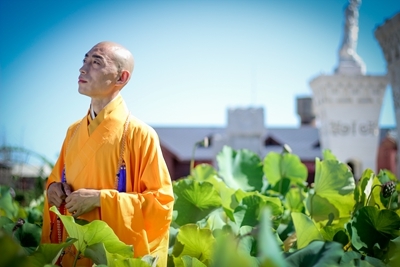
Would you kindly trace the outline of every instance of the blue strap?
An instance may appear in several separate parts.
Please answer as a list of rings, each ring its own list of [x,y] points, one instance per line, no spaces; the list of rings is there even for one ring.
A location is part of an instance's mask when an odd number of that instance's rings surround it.
[[[118,175],[118,183],[117,190],[120,192],[126,192],[126,166],[124,161],[123,161],[120,168]]]
[[[62,171],[62,175],[61,180],[62,183],[66,183],[65,169],[65,165]]]

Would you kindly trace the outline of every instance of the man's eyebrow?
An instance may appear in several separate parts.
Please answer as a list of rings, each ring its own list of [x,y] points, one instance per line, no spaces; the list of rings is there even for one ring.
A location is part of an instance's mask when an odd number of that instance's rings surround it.
[[[103,60],[104,60],[104,57],[101,56],[96,54],[93,54],[92,57],[97,58]],[[89,56],[86,52],[85,57],[85,58],[89,57]]]

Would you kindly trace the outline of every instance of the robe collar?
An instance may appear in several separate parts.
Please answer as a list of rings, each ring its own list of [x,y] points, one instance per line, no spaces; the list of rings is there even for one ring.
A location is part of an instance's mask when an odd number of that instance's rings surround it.
[[[101,123],[112,111],[116,109],[118,105],[120,105],[123,100],[121,95],[119,93],[115,98],[108,103],[93,119],[94,114],[95,114],[92,108],[92,106],[91,105],[87,115],[88,127],[88,131],[89,137]]]

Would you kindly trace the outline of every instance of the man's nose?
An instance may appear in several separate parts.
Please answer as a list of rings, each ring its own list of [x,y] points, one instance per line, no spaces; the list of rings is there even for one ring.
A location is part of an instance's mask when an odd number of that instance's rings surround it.
[[[86,74],[87,73],[85,65],[83,65],[79,70],[80,73],[82,74]]]

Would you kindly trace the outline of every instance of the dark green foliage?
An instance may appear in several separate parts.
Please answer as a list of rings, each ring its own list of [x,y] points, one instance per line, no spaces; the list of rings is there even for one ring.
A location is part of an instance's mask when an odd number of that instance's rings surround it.
[[[307,169],[297,156],[290,153],[288,148],[281,153],[270,153],[263,160],[249,150],[234,150],[226,146],[217,156],[218,169],[206,164],[198,165],[191,170],[191,175],[174,182],[173,186],[175,197],[172,226],[170,231],[168,267],[229,267],[234,266],[261,267],[328,266],[390,266],[400,266],[400,213],[398,202],[399,183],[394,175],[385,170],[376,175],[372,170],[366,169],[357,184],[347,165],[341,162],[329,151],[324,152],[324,160],[316,159],[314,185],[306,185]],[[4,238],[14,243],[9,245],[12,250],[5,259],[11,264],[24,264],[27,258],[38,266],[52,264],[62,250],[73,244],[83,256],[90,258],[99,266],[155,266],[157,259],[148,255],[138,260],[128,256],[133,251],[109,233],[108,225],[97,222],[75,222],[72,217],[59,215],[75,239],[57,246],[53,244],[41,244],[37,248],[40,225],[40,200],[37,210],[23,209],[13,199],[8,189],[0,187],[0,216],[1,234],[9,233]],[[17,262],[16,255],[20,256],[21,262]],[[18,222],[19,217],[26,222]]]
[[[306,247],[302,249],[296,251],[292,253],[285,254],[286,258],[287,267],[309,267],[311,266],[316,267],[335,266],[339,266],[341,260],[344,254],[341,244],[335,242],[313,241]]]

